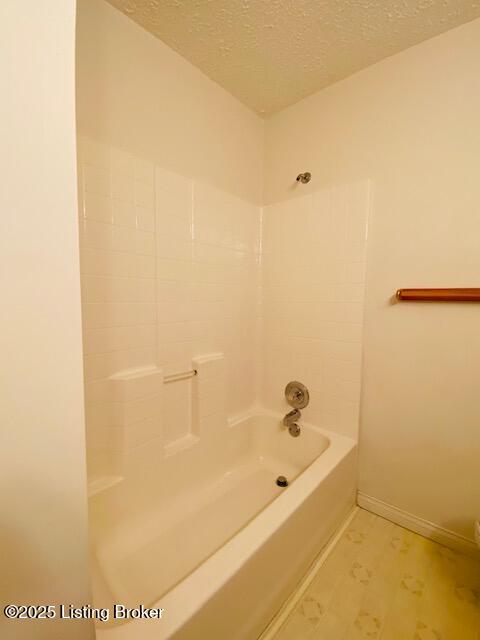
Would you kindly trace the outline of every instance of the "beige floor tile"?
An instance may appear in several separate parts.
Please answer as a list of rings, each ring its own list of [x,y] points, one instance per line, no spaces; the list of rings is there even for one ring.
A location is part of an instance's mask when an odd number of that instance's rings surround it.
[[[480,563],[411,532],[371,513],[361,509],[355,517],[315,576],[301,600],[277,634],[275,640],[480,640]]]

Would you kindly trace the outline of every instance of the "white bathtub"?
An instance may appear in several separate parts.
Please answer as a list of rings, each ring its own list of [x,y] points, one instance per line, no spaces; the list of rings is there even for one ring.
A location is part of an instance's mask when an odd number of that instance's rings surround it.
[[[182,466],[182,487],[146,509],[145,505],[134,514],[97,533],[95,553],[94,605],[111,607],[114,601],[129,606],[142,605],[164,609],[162,620],[135,620],[121,624],[97,623],[98,640],[226,640],[248,640],[257,638],[301,578],[310,564],[354,504],[356,484],[356,446],[354,441],[303,422],[300,438],[292,438],[281,424],[281,416],[264,411],[234,422],[202,453],[201,449]],[[278,475],[286,475],[290,485],[280,489],[275,482]]]

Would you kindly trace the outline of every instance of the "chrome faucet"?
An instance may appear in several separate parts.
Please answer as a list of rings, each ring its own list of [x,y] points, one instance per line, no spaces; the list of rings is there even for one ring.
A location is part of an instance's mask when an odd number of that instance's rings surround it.
[[[283,419],[283,423],[285,427],[289,427],[294,423],[301,418],[301,412],[297,409],[293,409],[293,410],[289,412],[285,415]]]
[[[293,410],[286,414],[283,419],[283,425],[288,428],[289,433],[293,437],[298,437],[301,431],[300,426],[295,422],[301,418],[301,414],[300,410],[306,407],[309,402],[309,393],[307,388],[301,383],[297,381],[290,381],[285,388],[285,397],[289,405],[293,407]]]
[[[300,426],[295,422],[301,418],[301,413],[298,409],[294,409],[286,414],[283,419],[283,423],[285,427],[287,427],[289,432],[292,437],[298,437],[301,431]]]

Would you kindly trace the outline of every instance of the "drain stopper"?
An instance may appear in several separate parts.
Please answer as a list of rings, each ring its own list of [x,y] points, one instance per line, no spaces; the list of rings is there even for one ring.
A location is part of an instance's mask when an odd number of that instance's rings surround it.
[[[287,487],[288,485],[288,481],[285,476],[281,475],[277,477],[276,484],[281,487]]]

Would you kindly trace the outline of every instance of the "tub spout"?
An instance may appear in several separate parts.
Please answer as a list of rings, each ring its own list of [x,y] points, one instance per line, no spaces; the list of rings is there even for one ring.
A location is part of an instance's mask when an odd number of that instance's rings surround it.
[[[299,420],[301,416],[301,412],[297,409],[293,409],[293,410],[286,414],[283,419],[283,423],[285,427],[289,427],[294,424],[297,420]]]

